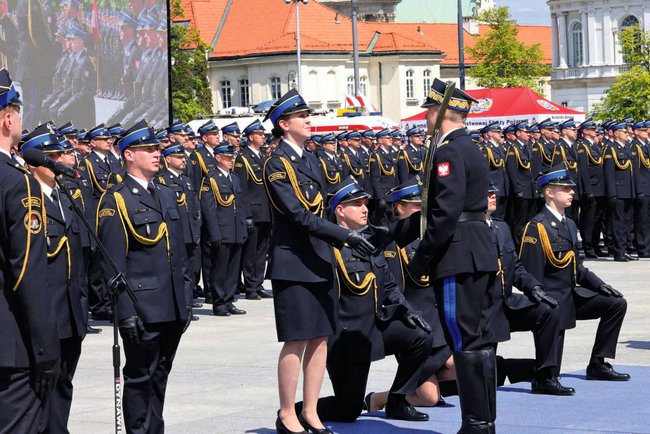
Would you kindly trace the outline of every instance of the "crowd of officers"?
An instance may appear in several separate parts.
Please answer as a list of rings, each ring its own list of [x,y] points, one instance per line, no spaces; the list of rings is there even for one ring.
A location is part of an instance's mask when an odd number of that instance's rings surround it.
[[[2,248],[4,298],[2,302],[3,348],[16,348],[14,354],[4,353],[5,376],[12,386],[1,392],[3,432],[66,432],[72,394],[72,380],[85,334],[99,331],[88,326],[88,312],[94,320],[112,320],[115,308],[126,355],[124,395],[125,422],[129,432],[160,432],[164,426],[162,415],[165,385],[180,338],[192,319],[198,296],[211,304],[214,315],[225,317],[247,313],[235,305],[238,291],[251,300],[274,297],[263,286],[272,228],[273,203],[267,187],[292,171],[273,173],[265,180],[265,164],[281,140],[268,136],[261,122],[255,120],[241,132],[236,121],[219,129],[211,119],[195,130],[179,121],[157,132],[142,119],[126,130],[119,124],[80,130],[69,122],[56,126],[52,121],[20,134],[19,110],[22,103],[6,71],[0,71],[0,107],[5,169],[0,174],[3,203],[12,205],[3,211]],[[588,258],[613,254],[616,261],[629,261],[633,247],[641,258],[650,254],[647,230],[650,157],[646,122],[614,121],[598,126],[589,119],[577,126],[572,120],[558,124],[545,120],[532,127],[520,122],[503,130],[496,124],[485,126],[473,140],[485,157],[471,162],[490,175],[472,197],[480,211],[463,210],[459,222],[486,223],[484,190],[495,196],[495,207],[487,213],[503,231],[486,248],[499,253],[499,267],[512,265],[501,278],[502,311],[519,308],[508,304],[513,283],[526,293],[531,321],[506,328],[532,330],[536,338],[536,358],[524,369],[500,360],[499,375],[532,380],[534,392],[561,395],[574,394],[557,381],[564,329],[572,327],[576,319],[600,318],[608,308],[613,316],[599,333],[590,365],[592,379],[624,380],[630,377],[616,372],[603,359],[612,356],[625,311],[623,296],[584,268],[578,259],[576,227],[569,226],[566,238],[550,240],[550,249],[576,252],[557,260],[563,270],[570,256],[579,270],[557,285],[569,300],[577,282],[598,293],[596,308],[586,300],[562,321],[549,319],[559,302],[545,292],[544,265],[534,271],[536,278],[523,279],[515,249],[522,245],[523,254],[538,259],[553,253],[523,248],[543,245],[544,235],[525,225],[539,217],[550,201],[542,192],[546,185],[570,185],[574,202],[566,214],[578,222],[584,253]],[[478,385],[459,372],[475,371],[477,360],[482,364],[481,382],[489,381],[490,360],[462,356],[469,340],[461,333],[454,338],[437,296],[471,287],[468,282],[432,274],[432,282],[423,278],[428,263],[408,263],[432,245],[426,236],[422,245],[399,241],[399,235],[391,234],[399,244],[371,254],[361,241],[338,250],[338,274],[354,296],[371,295],[366,276],[378,277],[383,259],[400,258],[397,280],[387,274],[391,287],[374,279],[374,300],[369,307],[376,314],[380,303],[405,305],[392,313],[417,334],[417,352],[389,348],[402,341],[384,337],[385,350],[399,355],[401,367],[387,399],[393,418],[427,420],[405,400],[435,404],[440,398],[414,392],[438,370],[448,371],[440,380],[454,379],[451,352],[456,360],[464,415],[477,406],[489,432],[493,427],[495,399],[469,398]],[[346,132],[311,137],[304,145],[318,165],[307,170],[319,173],[330,200],[319,212],[331,221],[360,227],[357,239],[366,237],[379,246],[391,227],[407,233],[397,205],[420,201],[426,148],[424,131],[413,127],[403,134],[389,129]],[[114,307],[108,282],[113,273],[73,210],[75,204],[90,221],[138,298],[138,304],[121,292]],[[333,415],[354,420],[364,404],[369,411],[384,406],[371,396],[360,402],[366,380],[355,379],[354,403],[334,401]],[[56,178],[49,168],[27,166],[21,154],[32,148],[77,172],[76,179]],[[422,319],[398,291],[400,280],[412,288],[429,288],[428,303],[439,306]],[[359,199],[368,209],[370,227],[365,228],[337,207]],[[440,186],[460,175],[454,162],[440,160],[434,168]],[[341,380],[339,400],[350,385],[342,369],[348,364],[343,351],[331,381]],[[440,147],[455,140],[461,148],[467,135],[461,124]],[[294,180],[307,203],[315,185]],[[436,353],[436,368],[423,375],[421,366]],[[489,264],[484,283],[495,278]],[[556,174],[540,183],[540,174]],[[420,303],[413,293],[405,299]],[[360,366],[360,373],[367,376],[367,366]],[[372,353],[364,364],[379,357]],[[52,291],[47,298],[37,291]],[[367,261],[369,269],[356,268]]]

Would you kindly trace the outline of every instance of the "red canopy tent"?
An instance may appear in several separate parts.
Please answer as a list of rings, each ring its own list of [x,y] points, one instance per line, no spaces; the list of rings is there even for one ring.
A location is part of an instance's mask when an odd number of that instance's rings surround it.
[[[549,118],[556,122],[572,118],[579,123],[585,119],[585,113],[573,110],[556,104],[542,97],[528,88],[483,88],[485,89],[465,90],[469,95],[478,100],[479,104],[474,104],[466,122],[466,127],[471,130],[480,128],[494,122],[498,122],[503,126],[518,122],[534,123]],[[401,120],[402,128],[407,129],[415,126],[426,127],[425,117],[426,109],[424,111],[413,116]]]

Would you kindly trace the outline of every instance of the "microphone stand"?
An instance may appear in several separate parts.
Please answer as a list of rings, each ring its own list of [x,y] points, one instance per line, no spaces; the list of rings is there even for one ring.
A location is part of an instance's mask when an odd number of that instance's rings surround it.
[[[115,417],[115,433],[123,433],[122,402],[121,394],[120,355],[120,348],[118,336],[117,305],[118,295],[122,292],[126,292],[127,295],[134,304],[138,302],[137,296],[129,286],[124,276],[118,269],[113,260],[98,236],[95,229],[88,221],[84,213],[75,202],[71,194],[67,189],[63,187],[60,181],[60,176],[55,177],[55,181],[60,191],[64,193],[70,202],[75,213],[84,225],[95,242],[100,252],[112,270],[113,276],[108,280],[108,285],[111,301],[113,319],[113,338],[112,357],[114,373],[114,395]]]

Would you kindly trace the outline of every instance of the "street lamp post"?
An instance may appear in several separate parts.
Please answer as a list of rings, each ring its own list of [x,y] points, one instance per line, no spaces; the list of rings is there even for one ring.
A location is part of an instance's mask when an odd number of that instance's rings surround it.
[[[353,47],[353,57],[354,79],[354,84],[355,96],[360,96],[359,89],[360,85],[359,70],[359,61],[358,44],[357,21],[357,15],[356,0],[351,0],[351,9],[352,25]]]
[[[465,73],[464,50],[463,18],[462,7],[462,0],[457,0],[457,19],[458,35],[459,57],[459,79],[460,89],[463,90],[465,89]]]
[[[299,3],[301,2],[306,5],[309,0],[284,0],[286,4],[290,4],[295,1],[296,7],[295,13],[296,17],[296,44],[297,60],[296,83],[296,87],[299,93],[301,93],[301,54],[300,31]]]

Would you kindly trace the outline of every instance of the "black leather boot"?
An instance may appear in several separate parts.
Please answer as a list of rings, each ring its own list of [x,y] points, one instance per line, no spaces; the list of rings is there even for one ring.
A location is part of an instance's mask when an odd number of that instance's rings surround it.
[[[496,415],[496,359],[493,349],[473,351],[463,351],[454,353],[454,362],[456,370],[458,387],[462,418],[462,425],[458,433],[462,434],[473,433],[482,433],[491,434],[496,433],[495,423]]]

